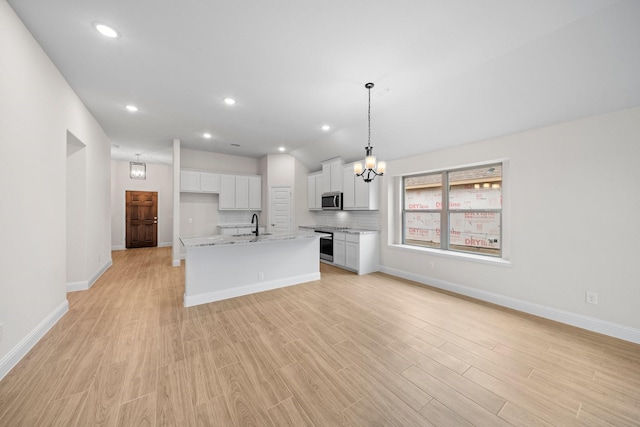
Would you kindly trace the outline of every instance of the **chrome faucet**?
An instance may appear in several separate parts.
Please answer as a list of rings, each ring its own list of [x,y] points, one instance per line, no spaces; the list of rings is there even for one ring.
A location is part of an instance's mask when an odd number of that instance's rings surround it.
[[[255,219],[255,231],[251,232],[257,236],[258,238],[259,232],[259,227],[258,229],[259,223],[259,219],[257,214],[255,212],[252,217],[251,223],[253,224]]]

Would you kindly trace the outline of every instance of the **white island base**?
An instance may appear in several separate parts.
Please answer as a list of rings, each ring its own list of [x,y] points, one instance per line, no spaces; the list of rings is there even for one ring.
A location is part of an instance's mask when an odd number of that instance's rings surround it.
[[[269,236],[251,241],[235,241],[230,244],[213,242],[209,245],[190,245],[188,241],[193,239],[182,239],[186,247],[185,272],[185,285],[184,306],[188,307],[317,280],[320,280],[319,261],[319,244],[317,236],[309,235],[295,238],[281,238]]]

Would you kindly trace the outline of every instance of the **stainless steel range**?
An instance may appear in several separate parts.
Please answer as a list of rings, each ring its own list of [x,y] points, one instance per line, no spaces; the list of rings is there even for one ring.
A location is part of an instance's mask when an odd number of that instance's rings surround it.
[[[316,226],[315,231],[319,233],[324,233],[327,235],[320,237],[320,259],[328,261],[333,263],[333,233],[336,231],[346,230],[350,227],[326,226]]]

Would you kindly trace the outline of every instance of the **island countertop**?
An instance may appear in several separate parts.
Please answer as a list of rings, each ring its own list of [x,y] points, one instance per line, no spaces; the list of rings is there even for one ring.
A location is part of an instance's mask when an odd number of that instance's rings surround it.
[[[294,232],[285,234],[239,235],[220,235],[186,238],[180,239],[186,248],[185,263],[185,284],[184,303],[185,307],[216,301],[313,281],[320,280],[319,239],[325,234],[310,232]]]
[[[179,237],[182,244],[187,248],[221,245],[253,244],[286,240],[312,239],[321,237],[322,233],[300,231],[286,234],[274,234],[266,233],[256,236],[252,234],[235,236],[233,235],[219,235],[196,237],[187,238]]]

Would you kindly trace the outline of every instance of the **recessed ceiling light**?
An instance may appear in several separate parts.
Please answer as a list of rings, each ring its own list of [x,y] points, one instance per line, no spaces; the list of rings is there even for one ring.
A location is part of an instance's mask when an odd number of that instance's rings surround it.
[[[322,128],[323,131],[328,131],[332,128],[328,125],[323,125]]]
[[[278,150],[281,152],[284,152],[285,151],[285,147],[281,146],[281,148],[280,146]]]
[[[133,105],[128,105],[125,107],[128,111],[133,112],[137,112],[139,110],[138,107],[137,107]]]
[[[99,23],[94,23],[93,25],[95,29],[103,35],[110,38],[117,38],[120,34],[112,28],[106,25]]]
[[[203,132],[203,137],[207,139],[209,139],[213,136],[210,133],[206,132],[204,134]]]
[[[225,98],[224,101],[227,105],[233,105],[237,102],[232,98]]]

